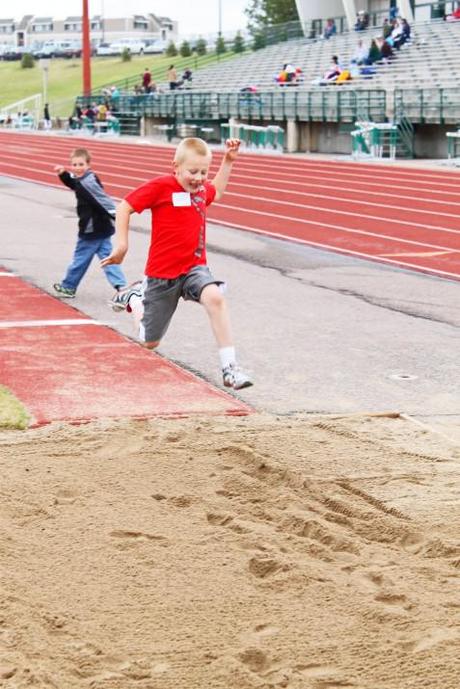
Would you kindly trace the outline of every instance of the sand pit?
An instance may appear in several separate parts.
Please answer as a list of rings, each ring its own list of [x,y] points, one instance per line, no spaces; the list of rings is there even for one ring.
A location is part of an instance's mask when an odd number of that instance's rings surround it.
[[[0,434],[1,508],[0,517],[0,685],[6,689],[392,689],[457,689],[460,684],[460,642],[459,449],[442,438],[400,419],[277,418],[259,417],[108,423],[75,427],[59,426]]]

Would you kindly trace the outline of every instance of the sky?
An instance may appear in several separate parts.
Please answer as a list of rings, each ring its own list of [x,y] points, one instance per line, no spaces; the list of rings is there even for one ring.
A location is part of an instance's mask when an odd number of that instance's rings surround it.
[[[245,28],[247,22],[244,10],[251,0],[113,0],[89,0],[89,15],[102,14],[107,17],[118,17],[130,14],[141,14],[149,12],[162,16],[167,16],[179,22],[179,32],[182,35],[217,33],[219,21],[219,2],[221,7],[223,31],[233,31]],[[25,14],[34,14],[42,16],[51,16],[62,19],[70,15],[82,15],[82,0],[39,0],[14,0],[10,9],[5,10],[3,6],[0,12],[1,17],[19,19]]]

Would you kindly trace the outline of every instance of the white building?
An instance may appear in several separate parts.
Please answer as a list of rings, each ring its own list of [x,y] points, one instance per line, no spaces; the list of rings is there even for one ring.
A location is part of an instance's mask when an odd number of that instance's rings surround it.
[[[49,40],[63,41],[65,40],[80,41],[82,33],[82,16],[69,16],[63,19],[58,19],[47,16],[24,15],[20,20],[11,19],[0,19],[0,44],[7,44],[13,47],[32,47]],[[104,18],[100,15],[96,15],[90,18],[90,39],[93,45],[97,45],[102,42],[112,42],[127,38],[142,40],[149,40],[176,41],[178,34],[178,22],[174,21],[167,17],[161,17],[150,13],[145,15],[134,15],[118,18]]]

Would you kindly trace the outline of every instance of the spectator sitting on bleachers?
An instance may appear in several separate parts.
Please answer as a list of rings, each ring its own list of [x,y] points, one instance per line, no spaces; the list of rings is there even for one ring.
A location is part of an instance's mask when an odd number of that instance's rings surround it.
[[[97,106],[96,120],[100,122],[102,122],[106,120],[107,113],[109,109],[105,103],[102,103]]]
[[[367,29],[369,25],[370,18],[368,13],[364,10],[360,10],[357,15],[356,22],[354,27],[356,31],[362,31]]]
[[[191,88],[193,76],[192,71],[190,68],[186,68],[183,73],[181,78],[180,87]]]
[[[394,53],[392,48],[390,44],[382,37],[375,39],[381,55],[381,59],[385,62],[387,62],[394,58]]]
[[[109,99],[110,107],[111,110],[119,110],[120,92],[116,86],[115,85],[110,88],[110,95]]]
[[[351,57],[351,62],[355,64],[360,65],[366,63],[369,55],[369,48],[365,45],[363,40],[360,38],[354,52]]]
[[[319,77],[310,82],[314,85],[326,85],[335,81],[336,81],[342,70],[340,65],[338,56],[334,55],[330,66],[328,70],[324,73],[322,77]]]
[[[287,63],[283,67],[282,71],[277,75],[275,75],[274,79],[279,85],[284,86],[295,86],[302,82],[303,82],[303,78],[302,69],[299,67],[294,68],[292,65]]]
[[[460,21],[460,6],[451,14],[446,16],[445,19],[446,21],[451,22]]]
[[[85,109],[82,116],[91,122],[94,122],[97,116],[98,110],[97,103],[93,103]]]
[[[329,38],[337,33],[337,29],[334,18],[330,18],[328,19],[327,19],[325,27],[322,36],[322,38],[327,40]]]
[[[392,46],[398,50],[404,43],[410,39],[411,29],[409,23],[404,19],[396,19],[396,24],[392,31],[391,36]]]
[[[382,30],[383,38],[386,39],[390,36],[392,31],[393,27],[388,18],[385,18],[383,23]]]
[[[152,79],[151,73],[149,69],[147,68],[146,67],[142,76],[142,85],[144,92],[145,93],[149,93]]]
[[[365,62],[366,65],[371,65],[381,60],[382,59],[382,55],[378,45],[375,39],[372,39],[371,42],[367,59]]]
[[[296,75],[295,68],[289,63],[285,63],[282,69],[279,74],[275,78],[276,82],[280,85],[285,85],[291,82],[295,79],[295,73]]]
[[[106,117],[107,125],[109,130],[113,132],[118,133],[120,132],[120,123],[117,117],[109,110],[108,111]]]

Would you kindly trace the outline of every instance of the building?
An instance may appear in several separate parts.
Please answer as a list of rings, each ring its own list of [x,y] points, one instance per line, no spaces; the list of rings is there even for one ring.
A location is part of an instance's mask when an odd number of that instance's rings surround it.
[[[355,25],[357,13],[361,10],[382,15],[390,12],[390,10],[397,7],[399,11],[399,15],[405,18],[411,23],[415,21],[427,21],[436,16],[435,12],[442,13],[445,8],[446,13],[452,11],[451,6],[456,4],[454,2],[436,3],[429,4],[424,0],[295,0],[300,20],[305,29],[306,34],[314,21],[320,19],[346,17],[347,28],[352,29]]]
[[[19,20],[11,19],[0,19],[0,44],[16,47],[34,48],[49,40],[64,41],[80,41],[82,32],[82,16],[69,16],[63,19],[31,15],[26,15]],[[130,37],[141,41],[148,40],[176,41],[178,34],[178,23],[167,17],[161,17],[150,13],[145,15],[134,15],[118,18],[104,18],[100,15],[96,15],[90,18],[90,39],[93,45],[98,45],[102,42],[109,43]]]

